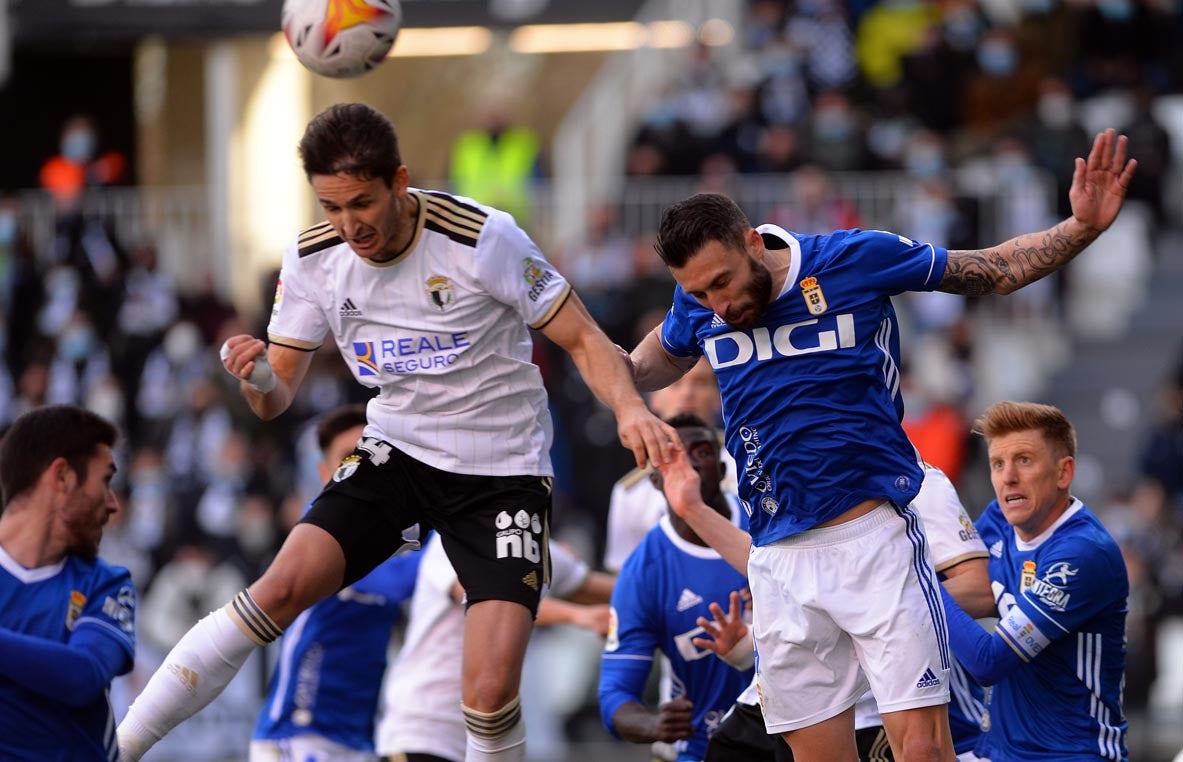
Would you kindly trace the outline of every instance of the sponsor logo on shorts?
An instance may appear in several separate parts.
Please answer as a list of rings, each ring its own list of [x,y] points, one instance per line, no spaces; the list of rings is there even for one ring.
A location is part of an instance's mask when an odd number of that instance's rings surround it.
[[[522,509],[512,515],[507,511],[501,511],[495,519],[495,525],[498,531],[496,537],[496,558],[523,558],[533,563],[539,563],[542,559],[540,540],[542,533],[542,525],[539,516]]]
[[[930,668],[926,668],[924,673],[916,684],[916,688],[924,688],[937,687],[941,685],[941,681]]]

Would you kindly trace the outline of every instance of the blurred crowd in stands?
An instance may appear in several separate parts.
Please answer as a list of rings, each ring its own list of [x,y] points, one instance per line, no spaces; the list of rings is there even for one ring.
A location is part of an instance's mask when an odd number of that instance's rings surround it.
[[[1183,11],[1166,0],[882,0],[752,0],[735,46],[698,48],[640,119],[621,171],[633,183],[673,175],[691,179],[695,188],[741,194],[746,177],[786,172],[782,196],[744,205],[754,223],[771,222],[804,234],[870,225],[950,248],[976,248],[1020,232],[1041,229],[1067,213],[1073,157],[1086,155],[1093,131],[1111,125],[1128,135],[1139,169],[1129,196],[1144,208],[1146,257],[1152,258],[1160,233],[1182,226],[1167,190],[1183,168]],[[110,221],[80,214],[77,199],[91,187],[126,182],[119,158],[100,153],[94,126],[77,119],[63,129],[62,154],[48,160],[39,182],[53,194],[58,216],[51,246],[34,251],[15,195],[0,198],[0,427],[32,406],[79,402],[114,421],[127,433],[119,476],[124,509],[105,532],[104,557],[129,567],[143,599],[139,638],[164,651],[201,615],[229,598],[259,572],[317,489],[309,424],[319,412],[369,395],[350,378],[331,344],[321,350],[291,412],[263,425],[250,413],[218,359],[217,347],[233,333],[265,334],[266,315],[243,315],[210,285],[182,293],[159,265],[152,240],[116,240]],[[1183,611],[1183,355],[1176,375],[1165,384],[1162,424],[1148,436],[1136,470],[1142,477],[1100,508],[1128,552],[1132,584],[1127,705],[1145,707],[1155,673],[1157,623]],[[975,304],[959,296],[910,294],[902,301],[908,430],[923,454],[958,482],[980,452],[968,432],[975,386]],[[535,354],[551,390],[556,429],[556,531],[581,540],[590,561],[599,561],[609,486],[630,467],[609,412],[596,404],[560,353],[538,340]],[[550,252],[613,339],[628,348],[660,321],[674,285],[651,247],[660,209],[652,210],[649,231],[626,230],[615,205],[604,204],[590,212],[586,244]],[[842,194],[844,176],[883,171],[905,178],[911,192],[894,204],[888,219],[867,219],[857,200]],[[1006,307],[1066,326],[1061,282],[1054,281]],[[1042,203],[1017,193],[1036,175],[1051,178],[1055,190]],[[980,189],[1004,189],[998,209],[982,210]],[[269,305],[275,274],[259,285]]]

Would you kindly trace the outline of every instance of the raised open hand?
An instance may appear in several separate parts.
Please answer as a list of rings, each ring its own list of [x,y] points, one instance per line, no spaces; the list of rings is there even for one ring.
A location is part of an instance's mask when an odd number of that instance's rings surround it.
[[[1073,217],[1087,228],[1099,233],[1109,228],[1119,213],[1137,165],[1136,159],[1127,159],[1128,138],[1124,135],[1118,136],[1112,128],[1097,134],[1087,159],[1076,158],[1072,183],[1069,194]]]

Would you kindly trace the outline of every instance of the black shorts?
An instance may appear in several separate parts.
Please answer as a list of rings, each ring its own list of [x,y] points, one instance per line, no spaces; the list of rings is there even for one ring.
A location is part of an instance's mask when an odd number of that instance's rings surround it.
[[[760,706],[736,703],[729,711],[711,736],[703,762],[792,762],[793,756],[788,744],[776,734],[768,735]]]
[[[367,438],[343,461],[301,521],[325,529],[339,542],[346,559],[345,587],[357,581],[404,546],[404,530],[417,525],[438,530],[444,548],[465,591],[468,606],[487,599],[519,602],[536,614],[541,588],[549,582],[549,522],[551,503],[551,478],[538,476],[483,476],[448,473],[416,460],[386,442]]]
[[[760,706],[736,703],[726,715],[709,741],[703,762],[792,762],[793,756],[788,744],[777,735],[767,733]],[[882,725],[856,730],[855,738],[860,762],[893,762],[894,758]]]

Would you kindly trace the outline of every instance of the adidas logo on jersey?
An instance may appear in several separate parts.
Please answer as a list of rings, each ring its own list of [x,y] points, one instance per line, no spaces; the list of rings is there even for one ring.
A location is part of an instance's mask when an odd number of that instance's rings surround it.
[[[991,556],[998,558],[1002,558],[1003,548],[1003,542],[1000,540],[995,542],[990,546],[989,551]]]
[[[356,307],[350,298],[346,298],[342,304],[339,311],[340,317],[358,317],[362,316],[362,311]]]
[[[703,603],[702,597],[685,587],[679,597],[676,607],[678,612],[683,612]]]
[[[720,327],[725,325],[725,321],[721,317],[716,314],[712,316],[710,327],[713,328]]]
[[[916,685],[917,688],[924,688],[937,687],[941,685],[941,681],[936,676],[930,668],[926,668],[924,673]]]

